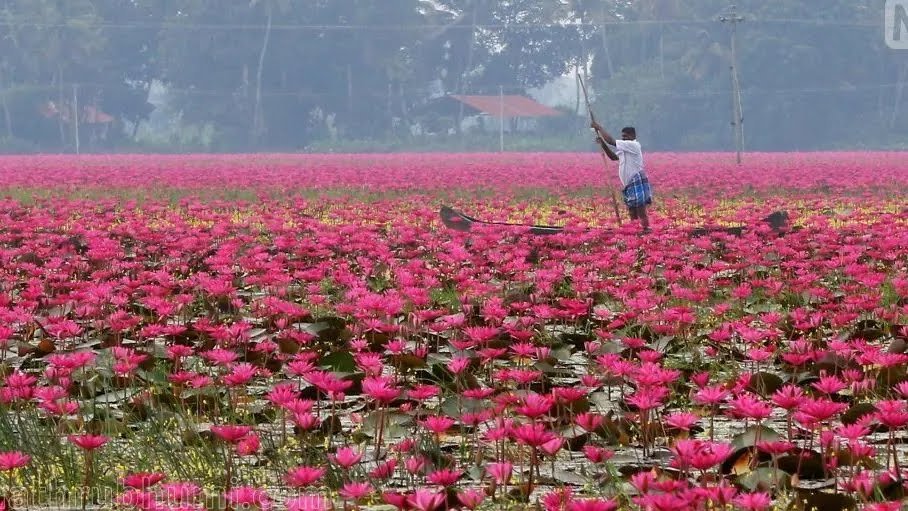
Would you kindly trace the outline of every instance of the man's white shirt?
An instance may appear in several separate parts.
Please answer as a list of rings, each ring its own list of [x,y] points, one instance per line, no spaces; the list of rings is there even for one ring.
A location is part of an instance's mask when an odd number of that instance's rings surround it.
[[[616,144],[616,149],[615,153],[618,157],[619,177],[623,186],[627,186],[636,174],[644,172],[644,162],[641,145],[635,140],[615,140]]]

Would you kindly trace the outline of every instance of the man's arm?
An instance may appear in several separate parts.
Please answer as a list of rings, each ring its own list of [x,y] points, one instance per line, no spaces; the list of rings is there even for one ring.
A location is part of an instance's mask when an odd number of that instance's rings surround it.
[[[597,133],[602,140],[606,143],[614,147],[616,144],[614,137],[609,134],[598,122],[592,121],[591,126]]]
[[[602,136],[597,136],[596,141],[600,146],[605,154],[610,160],[614,161],[618,161],[618,157],[616,153],[609,147],[601,137]]]

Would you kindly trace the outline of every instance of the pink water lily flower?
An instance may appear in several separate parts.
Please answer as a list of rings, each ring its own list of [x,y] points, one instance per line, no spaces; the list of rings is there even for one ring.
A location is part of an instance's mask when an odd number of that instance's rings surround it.
[[[357,482],[351,481],[344,484],[339,493],[342,498],[349,500],[358,501],[364,499],[372,493],[374,489],[370,483],[366,482]]]
[[[285,482],[290,485],[297,488],[308,486],[318,482],[326,472],[325,467],[299,466],[289,470],[284,477]]]
[[[109,438],[103,435],[83,434],[85,435],[70,435],[69,438],[70,442],[87,451],[94,450],[106,444],[109,440]]]
[[[345,469],[349,469],[358,463],[363,458],[363,453],[351,447],[347,446],[338,448],[336,452],[332,455],[330,455],[330,458],[341,467]]]
[[[31,456],[18,451],[11,451],[9,452],[4,452],[0,453],[0,471],[9,471],[26,466],[31,459]]]
[[[214,425],[209,428],[216,437],[229,443],[237,443],[253,430],[250,426],[240,425]]]
[[[413,494],[407,497],[407,502],[410,507],[418,511],[435,511],[444,501],[444,495],[433,490],[422,488],[417,488]]]
[[[472,510],[476,509],[485,499],[486,495],[482,490],[476,489],[467,489],[457,493],[457,500],[466,508]]]
[[[121,479],[122,485],[140,490],[144,490],[154,486],[166,478],[165,474],[159,473],[154,473],[140,472],[127,475]]]

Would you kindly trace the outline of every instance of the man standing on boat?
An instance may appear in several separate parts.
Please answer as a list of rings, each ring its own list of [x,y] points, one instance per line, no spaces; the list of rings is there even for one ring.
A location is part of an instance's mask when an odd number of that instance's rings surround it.
[[[644,160],[640,143],[636,140],[636,131],[634,127],[624,127],[621,132],[621,139],[617,140],[611,135],[596,121],[592,121],[591,126],[597,133],[597,141],[603,148],[607,154],[613,151],[607,146],[615,146],[614,153],[617,157],[618,163],[618,174],[623,186],[623,198],[631,219],[640,221],[644,233],[649,232],[649,221],[646,208],[652,203],[652,193],[650,185],[645,173]]]

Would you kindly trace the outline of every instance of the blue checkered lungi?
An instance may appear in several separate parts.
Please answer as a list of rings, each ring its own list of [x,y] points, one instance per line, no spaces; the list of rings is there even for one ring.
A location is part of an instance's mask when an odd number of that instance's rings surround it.
[[[641,207],[652,203],[652,192],[650,184],[644,173],[638,173],[632,177],[630,182],[623,188],[623,198],[627,207],[632,208]]]

